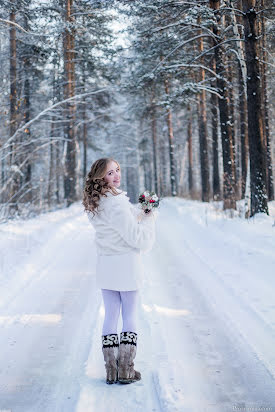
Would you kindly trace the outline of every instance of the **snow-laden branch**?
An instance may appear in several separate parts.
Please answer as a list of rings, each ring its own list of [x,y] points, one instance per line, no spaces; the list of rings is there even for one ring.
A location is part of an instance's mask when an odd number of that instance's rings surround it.
[[[9,205],[14,198],[18,199],[17,200],[17,204],[19,202],[21,198],[25,196],[26,194],[34,189],[34,187],[30,187],[27,191],[23,191],[25,187],[28,187],[30,182],[28,181],[24,183],[17,192],[12,195],[13,196],[6,200],[7,205],[9,202]],[[23,192],[20,196],[18,198],[18,196],[20,192]]]
[[[200,1],[200,3],[196,2],[186,1],[172,1],[168,2],[168,4],[169,6],[174,5],[179,6],[184,5],[195,6],[197,7],[199,5],[207,4],[210,2],[207,0],[203,1]]]
[[[164,57],[162,61],[158,63],[156,67],[152,70],[152,73],[157,70],[159,66],[163,65],[163,64],[168,58],[169,57],[176,51],[180,48],[193,41],[203,37],[209,37],[213,38],[213,35],[204,34],[196,36],[191,39],[189,39],[181,43],[176,47],[169,53]]]
[[[220,11],[227,10],[236,12],[243,16],[247,15],[245,14],[247,13],[242,11],[242,10],[232,7],[225,7],[221,6],[219,10]],[[255,9],[255,14],[257,15],[263,12],[268,11],[274,11],[275,9],[275,7],[270,7],[272,8],[266,8],[256,11]]]
[[[200,86],[198,82],[196,85],[196,88],[199,90],[203,90],[207,92],[211,93],[215,95],[221,99],[223,99],[223,96],[219,94],[217,90],[211,87],[207,86]]]
[[[45,109],[32,119],[16,130],[15,132],[7,141],[2,147],[2,150],[7,149],[11,144],[11,143],[17,135],[21,132],[22,132],[46,113],[55,108],[65,103],[84,97],[91,95],[97,94],[111,89],[111,87],[107,88],[106,88],[91,92],[89,92],[77,95],[74,96],[61,101],[56,103],[53,105]]]
[[[177,23],[169,24],[169,25],[161,27],[158,27],[150,31],[152,32],[152,33],[164,30],[167,28],[168,28],[179,25],[184,26],[189,29],[190,29],[188,32],[192,32],[195,30],[201,30],[205,31],[211,35],[209,36],[216,38],[220,38],[220,36],[216,35],[213,31],[206,27],[198,24],[192,23],[179,22]],[[184,34],[186,34],[185,32]],[[191,29],[190,28],[191,26]]]
[[[22,173],[21,170],[22,168],[31,157],[33,157],[33,154],[44,147],[51,145],[51,143],[49,140],[48,142],[41,146],[33,150],[26,156],[21,164],[16,166],[16,167],[14,170],[14,171],[9,178],[1,188],[0,193],[0,194],[4,192],[8,186],[12,181],[15,174],[16,173]]]
[[[29,35],[38,36],[44,36],[43,34],[39,34],[25,30],[24,28],[17,23],[12,21],[1,18],[0,17],[0,22],[5,23],[9,24],[7,25],[12,25],[14,26],[25,33]]]
[[[165,69],[174,68],[189,67],[196,68],[200,68],[210,72],[212,74],[216,77],[218,78],[219,76],[213,70],[206,66],[202,65],[196,65],[180,63],[178,64],[167,66],[165,66]]]
[[[275,7],[271,7],[273,8],[268,8],[262,9],[258,11],[256,11],[256,15],[257,15],[263,12],[268,11],[275,11]]]
[[[261,60],[263,59],[258,59],[259,62],[270,66],[274,68],[275,68],[275,65],[267,61]]]
[[[36,147],[38,143],[48,142],[49,141],[49,137],[42,137],[35,139],[35,138],[26,141],[18,142],[17,149],[18,153],[22,156],[29,152],[29,146],[36,145]],[[62,136],[52,136],[51,138],[50,136],[51,142],[51,143],[56,144],[54,143],[59,142],[64,141],[62,142],[70,141],[70,139],[68,139]],[[5,159],[9,158],[11,152],[7,152],[3,151],[4,155],[0,158],[0,162],[5,160]],[[38,149],[43,147],[45,145],[40,145],[42,146],[38,146]],[[2,149],[1,147],[0,151],[1,153]]]
[[[238,39],[232,38],[234,39],[229,39],[217,44],[209,49],[206,50],[202,53],[195,57],[187,63],[190,64],[201,57],[202,57],[212,51],[216,48],[219,47],[224,44],[230,42],[235,41],[239,42],[240,41],[245,41],[245,39]]]
[[[83,120],[83,119],[78,122],[75,127],[76,127],[76,131],[79,127],[80,126],[84,124],[89,124],[93,123],[102,118],[106,116],[106,112],[107,114],[111,114],[111,111],[109,110],[107,110],[105,111],[99,115],[91,119],[87,119]]]
[[[173,27],[185,25],[185,23],[181,21],[180,22],[174,23],[169,24],[164,26],[155,28],[156,29],[151,30],[152,33],[154,33],[165,30],[166,29]]]
[[[215,11],[215,12],[219,11],[220,13],[220,11],[229,10],[230,12],[235,11],[233,12],[238,12],[238,13],[243,16],[246,14],[239,9],[235,9],[237,8],[231,7],[221,6],[220,9],[216,10]]]

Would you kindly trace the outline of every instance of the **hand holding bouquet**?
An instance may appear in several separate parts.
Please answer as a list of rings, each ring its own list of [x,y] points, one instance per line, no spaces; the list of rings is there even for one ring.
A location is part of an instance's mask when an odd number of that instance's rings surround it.
[[[159,206],[159,199],[155,192],[145,191],[139,195],[139,202],[141,205],[142,210],[147,214],[154,208],[160,207]]]

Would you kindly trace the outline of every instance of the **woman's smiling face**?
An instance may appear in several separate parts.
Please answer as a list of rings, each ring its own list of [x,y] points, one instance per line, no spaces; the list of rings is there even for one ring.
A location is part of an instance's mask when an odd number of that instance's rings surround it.
[[[116,162],[112,161],[110,162],[109,162],[107,167],[107,171],[104,177],[104,179],[107,183],[108,181],[109,186],[113,186],[117,188],[120,186],[120,180],[121,174],[119,165]]]

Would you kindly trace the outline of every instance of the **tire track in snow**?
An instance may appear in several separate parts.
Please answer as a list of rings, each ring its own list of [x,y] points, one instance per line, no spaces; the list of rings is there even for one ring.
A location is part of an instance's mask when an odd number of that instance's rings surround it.
[[[189,254],[193,255],[192,262],[196,263],[198,268],[196,278],[199,281],[204,282],[209,297],[211,296],[213,302],[216,302],[216,307],[224,308],[226,306],[229,310],[224,314],[228,320],[230,319],[231,323],[236,326],[241,334],[253,351],[263,363],[271,375],[275,378],[275,355],[274,350],[275,332],[270,323],[252,307],[249,303],[243,296],[237,295],[230,285],[226,284],[222,277],[216,271],[196,250],[196,246],[193,239],[192,234],[202,230],[202,228],[196,225],[192,219],[185,219],[183,223],[178,223],[178,227],[183,229],[186,233],[186,228],[188,228],[187,234],[190,234],[188,241],[182,236],[180,237],[184,245],[185,250],[188,250]],[[195,231],[194,229],[195,225],[197,226]],[[203,270],[203,276],[200,275]],[[206,282],[206,274],[208,274]]]
[[[77,249],[77,245],[83,246],[86,228],[85,219],[76,212],[75,217],[69,216],[57,225],[53,238],[47,237],[47,248],[37,254],[36,248],[30,256],[35,262],[32,278],[19,290],[13,291],[13,298],[1,311],[2,318],[1,347],[1,408],[32,412],[74,411],[75,402],[79,387],[78,381],[90,342],[93,320],[96,316],[96,311],[92,275],[86,260],[93,257],[88,242],[75,253],[71,253]]]
[[[46,274],[52,265],[54,265],[54,259],[53,257],[60,248],[58,248],[58,241],[60,238],[60,232],[64,234],[72,234],[71,227],[72,229],[72,220],[76,220],[76,218],[83,219],[83,217],[79,217],[79,211],[69,216],[63,217],[61,219],[58,223],[54,222],[51,229],[48,228],[47,242],[39,245],[38,248],[33,248],[32,251],[22,266],[20,266],[13,278],[8,282],[6,286],[1,287],[0,309],[7,308],[17,297],[21,295],[24,289],[30,287],[33,282],[39,282],[42,277]],[[65,257],[66,249],[61,248],[63,254]],[[74,236],[78,236],[76,232]]]
[[[261,362],[254,356],[256,352],[247,350],[247,340],[243,338],[232,319],[220,311],[224,307],[223,294],[230,295],[224,285],[219,286],[220,300],[218,305],[213,294],[216,289],[211,287],[211,279],[212,275],[196,253],[190,247],[182,234],[194,233],[194,225],[189,225],[187,230],[187,222],[179,220],[169,207],[168,212],[164,209],[162,218],[159,222],[157,240],[158,244],[151,256],[147,258],[147,265],[152,267],[152,277],[147,284],[148,294],[151,287],[159,305],[164,304],[173,308],[190,306],[191,310],[191,322],[183,316],[182,321],[182,326],[175,330],[174,336],[176,340],[181,340],[183,345],[181,359],[186,361],[185,370],[177,378],[178,382],[182,382],[183,396],[181,400],[174,400],[176,406],[183,411],[211,411],[232,410],[233,406],[243,407],[253,401],[253,407],[265,405],[269,408],[275,401],[272,388],[273,384],[271,376]],[[162,337],[168,344],[168,362],[172,365],[173,355],[173,349],[175,349],[174,355],[178,360],[176,347],[169,335],[169,322],[165,322],[165,316],[160,317],[161,311],[158,315],[162,329]],[[166,398],[171,401],[171,393],[165,393],[161,384],[159,398]],[[175,228],[172,238],[167,242],[166,233],[171,233],[171,227]],[[155,312],[161,310],[155,304],[151,305]],[[238,302],[232,300],[231,305],[238,306]],[[176,375],[177,368],[171,371]],[[178,254],[180,244],[182,253]],[[210,286],[205,289],[209,279]],[[172,350],[169,346],[171,341]]]
[[[80,320],[77,331],[72,335],[72,339],[68,344],[70,347],[69,353],[64,364],[64,376],[69,377],[65,380],[63,379],[59,380],[52,397],[55,399],[55,403],[49,408],[49,412],[58,412],[62,411],[67,412],[74,412],[76,411],[78,399],[83,387],[87,380],[85,372],[88,356],[90,351],[91,343],[94,345],[94,340],[98,338],[94,333],[98,320],[100,308],[100,295],[93,290],[91,297],[88,301],[86,308]],[[97,410],[88,408],[84,410],[87,412]],[[75,379],[71,379],[73,375]]]

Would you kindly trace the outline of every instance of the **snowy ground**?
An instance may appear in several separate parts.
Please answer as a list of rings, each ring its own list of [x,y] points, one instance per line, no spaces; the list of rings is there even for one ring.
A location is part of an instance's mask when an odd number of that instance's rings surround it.
[[[7,223],[0,226],[0,349],[0,411],[25,412],[105,412],[152,411],[179,412],[268,411],[275,411],[275,216],[275,202],[269,204],[271,216],[260,215],[250,220],[226,218],[215,206],[181,199],[165,198],[162,203],[157,224],[157,241],[152,252],[144,255],[145,277],[140,293],[138,348],[134,367],[142,373],[142,381],[129,385],[106,385],[104,364],[101,349],[101,334],[104,312],[100,291],[95,289],[94,268],[95,255],[94,232],[79,203],[67,209],[46,214],[32,220]]]

